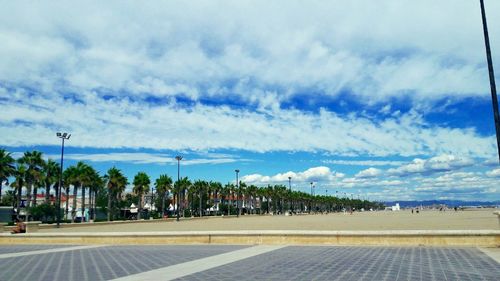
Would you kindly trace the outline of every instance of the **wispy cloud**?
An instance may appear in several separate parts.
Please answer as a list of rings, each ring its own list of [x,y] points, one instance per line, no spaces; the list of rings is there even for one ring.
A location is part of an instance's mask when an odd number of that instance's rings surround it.
[[[100,162],[119,162],[131,164],[160,164],[173,165],[177,164],[177,160],[175,160],[173,155],[158,153],[125,152],[127,153],[88,153],[84,154],[66,153],[63,158],[77,161]],[[238,162],[249,162],[249,159],[244,159],[227,154],[202,153],[209,157],[205,158],[200,158],[196,156],[190,157],[189,158],[185,157],[182,161],[182,165],[220,164]],[[43,157],[53,159],[59,159],[60,155],[51,154],[47,154]],[[11,155],[16,158],[22,157],[23,153],[19,152],[15,152]]]
[[[398,166],[404,163],[403,161],[383,160],[332,160],[328,159],[330,160],[323,160],[322,162],[326,164],[342,165],[355,166]]]

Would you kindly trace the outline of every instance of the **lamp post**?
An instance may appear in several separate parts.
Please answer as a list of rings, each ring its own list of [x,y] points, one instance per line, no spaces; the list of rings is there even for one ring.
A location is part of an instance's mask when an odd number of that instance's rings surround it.
[[[179,221],[180,219],[180,195],[181,191],[180,182],[180,162],[183,158],[183,157],[179,155],[174,158],[178,161],[178,178],[177,183],[179,186],[178,185],[178,190],[179,190],[177,194],[177,210],[176,221]]]
[[[236,198],[237,208],[238,209],[237,213],[237,217],[241,216],[240,215],[241,209],[240,210],[239,197],[240,193],[239,184],[239,174],[240,170],[239,169],[235,169],[236,177],[236,184],[237,194]]]
[[[289,201],[290,205],[290,214],[293,213],[293,204],[292,200],[291,187],[291,176],[288,177],[289,185],[289,189],[290,203]]]
[[[311,189],[310,193],[312,197],[313,194],[313,182],[310,182]]]
[[[153,214],[153,210],[154,200],[154,187],[151,187],[151,207],[150,218]]]
[[[485,9],[484,4],[484,0],[480,0],[481,12],[482,16],[483,30],[484,35],[486,52],[490,84],[491,92],[493,107],[495,127],[496,131],[497,143],[497,150],[500,162],[500,117],[498,103],[493,66],[489,39]]]
[[[60,226],[61,216],[61,202],[62,182],[63,164],[64,146],[65,140],[69,140],[71,136],[71,134],[58,132],[57,131],[56,136],[62,140],[61,153],[60,168],[59,179],[58,188],[56,189],[57,211],[57,228],[61,227]],[[66,194],[66,204],[68,204],[68,199]]]

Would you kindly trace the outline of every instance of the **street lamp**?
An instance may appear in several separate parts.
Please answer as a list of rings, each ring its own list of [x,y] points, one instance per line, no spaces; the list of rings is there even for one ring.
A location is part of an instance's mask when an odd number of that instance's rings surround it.
[[[178,161],[178,178],[177,183],[179,186],[178,185],[178,190],[179,190],[177,194],[177,211],[176,220],[179,221],[180,217],[180,194],[181,190],[180,185],[180,162],[183,158],[183,157],[179,155],[174,158]]]
[[[289,185],[289,189],[290,203],[289,201],[290,205],[290,214],[294,213],[293,212],[293,204],[291,192],[291,176],[288,177]]]
[[[154,198],[154,187],[151,187],[151,207],[150,218],[153,214]]]
[[[61,227],[60,226],[61,214],[61,202],[62,182],[63,164],[64,146],[65,140],[69,140],[71,136],[71,134],[58,132],[57,131],[56,136],[62,140],[61,154],[60,167],[59,182],[57,190],[56,188],[57,212],[57,228]],[[66,194],[66,204],[68,204],[68,199]]]
[[[311,188],[311,193],[310,191],[312,197],[313,193],[313,182],[310,182]]]
[[[480,0],[481,12],[482,16],[483,30],[485,40],[485,44],[487,60],[488,67],[491,92],[493,106],[495,127],[496,131],[497,143],[497,149],[499,157],[500,162],[500,116],[499,112],[497,95],[495,81],[494,72],[491,53],[490,46],[486,17],[484,4],[484,0]]]
[[[236,176],[236,181],[237,195],[237,199],[236,197],[238,211],[237,213],[237,217],[241,216],[240,215],[241,209],[240,210],[239,197],[239,174],[240,170],[238,169],[235,170]]]

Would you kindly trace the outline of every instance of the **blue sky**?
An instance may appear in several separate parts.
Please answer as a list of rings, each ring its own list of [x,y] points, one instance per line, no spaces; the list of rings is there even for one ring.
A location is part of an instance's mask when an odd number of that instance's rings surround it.
[[[54,132],[65,131],[73,134],[66,147],[67,166],[85,160],[103,172],[113,166],[120,167],[130,179],[137,171],[146,171],[154,179],[162,172],[176,177],[175,155],[183,154],[182,175],[192,178],[228,182],[234,180],[234,169],[240,168],[243,181],[260,185],[286,183],[291,175],[293,189],[309,191],[309,182],[314,181],[319,193],[352,193],[378,200],[437,199],[492,200],[500,198],[500,171],[497,155],[479,6],[479,1],[405,1],[360,1],[204,1],[178,1],[137,3],[118,1],[74,3],[56,1],[51,4],[4,2],[0,14],[0,145],[17,154],[27,150],[36,149],[57,160],[60,144]],[[500,72],[500,5],[499,1],[486,0],[494,64]]]

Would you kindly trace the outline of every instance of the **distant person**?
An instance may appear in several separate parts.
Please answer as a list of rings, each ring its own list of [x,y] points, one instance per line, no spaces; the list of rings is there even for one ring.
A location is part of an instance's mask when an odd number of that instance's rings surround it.
[[[26,231],[26,227],[23,221],[19,219],[16,219],[16,227],[14,227],[11,233],[14,234],[21,233],[25,233]]]
[[[412,207],[411,211],[412,215],[414,213],[414,209]]]
[[[458,210],[458,209],[455,205],[454,210],[456,213]]]
[[[417,214],[419,214],[419,208],[417,208],[416,211]]]

